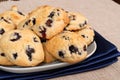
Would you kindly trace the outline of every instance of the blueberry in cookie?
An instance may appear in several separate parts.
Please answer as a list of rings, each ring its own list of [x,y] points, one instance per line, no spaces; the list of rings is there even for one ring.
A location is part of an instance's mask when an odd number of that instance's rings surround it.
[[[82,37],[78,37],[80,36],[74,32],[66,31],[63,32],[55,36],[51,39],[46,42],[45,45],[46,48],[49,53],[56,58],[62,61],[64,61],[70,63],[76,63],[81,61],[85,59],[87,55],[87,45],[85,41],[84,41]]]
[[[57,34],[61,32],[62,32],[65,27],[69,22],[69,18],[67,13],[62,8],[58,8],[46,5],[42,6],[41,6],[34,10],[29,13],[28,17],[19,24],[18,27],[20,29],[26,28],[31,29],[40,37],[44,39],[49,39],[56,35]]]
[[[68,25],[64,28],[64,30],[75,31],[76,30],[80,30],[86,27],[86,26],[88,22],[87,18],[80,13],[76,12],[68,12],[68,14],[70,21]]]
[[[0,47],[11,62],[16,65],[21,66],[35,66],[41,63],[42,61],[43,63],[44,57],[44,53],[42,45],[40,40],[39,37],[30,30],[26,29],[22,30],[12,30],[8,32],[7,32],[2,36],[0,40],[0,45],[1,43]]]

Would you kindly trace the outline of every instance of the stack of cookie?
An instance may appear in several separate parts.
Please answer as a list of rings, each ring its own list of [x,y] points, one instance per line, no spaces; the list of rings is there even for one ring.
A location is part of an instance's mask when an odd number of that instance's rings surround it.
[[[0,64],[3,65],[8,65],[27,66],[32,66],[41,65],[39,64],[43,62],[46,63],[50,63],[55,61],[56,60],[71,63],[71,64],[76,63],[82,61],[86,58],[87,54],[87,47],[93,42],[94,38],[94,31],[88,23],[88,21],[82,14],[75,12],[70,12],[63,10],[65,9],[50,6],[46,5],[42,6],[41,6],[30,12],[27,16],[17,10],[17,7],[15,6],[12,7],[12,10],[5,12],[2,14],[0,14]]]

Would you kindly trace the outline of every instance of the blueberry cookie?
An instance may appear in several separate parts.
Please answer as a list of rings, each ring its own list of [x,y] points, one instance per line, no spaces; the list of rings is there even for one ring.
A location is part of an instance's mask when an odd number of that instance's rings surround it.
[[[15,29],[15,25],[9,20],[7,20],[3,17],[1,17],[0,20],[0,39],[4,33],[11,30]]]
[[[87,27],[77,32],[75,33],[77,33],[84,38],[84,39],[88,46],[89,44],[90,46],[90,42],[91,44],[94,40],[94,34],[95,36],[94,31],[90,25],[87,25]]]
[[[50,63],[56,61],[57,59],[48,52],[44,45],[44,44],[43,42],[43,46],[45,57],[44,62],[46,63]]]
[[[84,17],[81,13],[75,12],[68,12],[68,15],[70,19],[70,23],[66,26],[64,30],[71,30],[69,31],[74,30],[79,30],[83,28],[87,25],[88,21],[87,18]]]
[[[66,31],[64,32],[63,32],[57,35],[45,43],[45,46],[48,52],[52,54],[53,56],[62,61],[64,61],[70,63],[76,63],[81,61],[85,59],[87,55],[87,45],[84,41],[82,37],[79,37],[79,35],[73,32]]]
[[[12,6],[11,10],[6,11],[2,13],[1,13],[0,17],[4,17],[6,20],[10,20],[16,25],[17,25],[23,20],[26,18],[25,14],[21,13],[23,12],[18,11],[17,6]]]
[[[44,54],[42,45],[40,40],[39,37],[34,34],[31,30],[25,29],[23,30],[12,30],[8,32],[5,33],[2,37],[0,41],[0,46],[3,51],[9,60],[16,65],[21,66],[35,66],[41,63],[42,61],[43,63],[44,58]]]
[[[10,66],[14,64],[10,62],[7,58],[5,54],[1,49],[0,47],[0,65],[3,65]]]
[[[30,14],[29,12],[29,16],[26,20],[22,21],[23,22],[19,24],[18,28],[22,29],[23,28],[27,28],[31,29],[40,37],[44,39],[49,39],[51,38],[62,31],[69,22],[69,18],[67,12],[60,8],[56,8],[51,6],[46,5],[44,6],[39,7],[35,10],[33,10]]]

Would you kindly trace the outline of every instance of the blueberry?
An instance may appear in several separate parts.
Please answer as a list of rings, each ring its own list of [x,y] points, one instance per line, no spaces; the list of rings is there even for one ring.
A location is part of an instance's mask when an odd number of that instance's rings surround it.
[[[35,36],[33,39],[34,42],[39,42]]]
[[[85,35],[80,35],[84,38],[85,38]]]
[[[18,11],[17,11],[19,14],[25,16],[22,12]]]
[[[61,36],[66,40],[70,40],[69,37],[65,36]]]
[[[31,21],[32,20],[27,20],[23,26],[24,28],[26,24],[27,26]]]
[[[46,28],[43,26],[39,26],[40,31],[38,31],[42,34],[42,38],[46,38]]]
[[[53,18],[53,17],[55,13],[56,12],[51,12],[49,16],[47,17]]]
[[[78,48],[73,45],[71,45],[70,47],[69,45],[69,50],[71,53],[75,53],[78,52]]]
[[[5,53],[0,53],[1,56],[5,57]]]
[[[86,51],[87,51],[87,49],[86,45],[84,45],[83,50]]]
[[[78,48],[73,45],[71,45],[70,47],[69,45],[69,50],[71,53],[72,54],[73,53],[81,55],[81,52],[79,52]]]
[[[16,32],[12,35],[16,37],[14,38],[9,40],[12,41],[14,41],[12,42],[19,40],[21,37],[22,36],[18,33]]]
[[[58,54],[61,58],[64,58],[64,53],[61,51],[59,51]]]
[[[10,24],[10,22],[6,19],[3,17],[0,18],[6,22],[6,23]]]
[[[40,38],[41,42],[45,42],[48,41],[44,38]]]
[[[32,22],[34,26],[36,23],[36,18],[33,18]]]
[[[6,32],[5,31],[2,27],[2,29],[0,29],[0,35],[2,35]]]
[[[54,22],[50,19],[48,19],[45,24],[47,25],[45,26],[51,27],[53,25],[50,25]]]
[[[32,61],[32,53],[35,53],[35,49],[34,48],[30,48],[30,45],[28,45],[26,51],[26,53],[30,61]]]
[[[84,23],[86,26],[87,22],[87,21],[85,21]]]
[[[71,15],[69,18],[72,20],[76,20],[76,16],[75,15]]]
[[[18,56],[18,54],[17,53],[13,53],[13,56],[15,60]]]

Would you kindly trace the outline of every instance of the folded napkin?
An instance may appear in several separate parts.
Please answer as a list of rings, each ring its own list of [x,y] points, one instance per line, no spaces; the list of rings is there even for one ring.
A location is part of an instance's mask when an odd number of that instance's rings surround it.
[[[34,80],[32,79],[37,80],[46,79],[62,76],[78,73],[84,72],[97,69],[110,65],[114,63],[119,59],[116,58],[120,56],[120,53],[115,46],[116,45],[114,45],[101,36],[99,33],[95,32],[95,40],[97,44],[97,49],[93,55],[84,61],[83,62],[72,65],[66,67],[55,69],[39,72],[29,73],[25,73],[19,74],[6,72],[4,71],[0,71],[0,78],[1,80],[5,79],[10,80],[32,80],[30,79]]]

